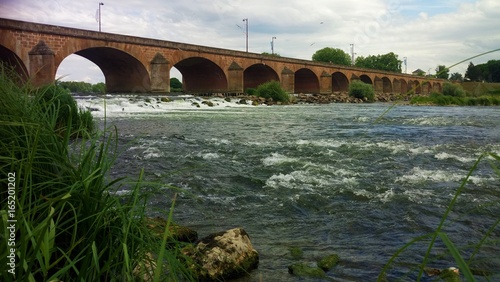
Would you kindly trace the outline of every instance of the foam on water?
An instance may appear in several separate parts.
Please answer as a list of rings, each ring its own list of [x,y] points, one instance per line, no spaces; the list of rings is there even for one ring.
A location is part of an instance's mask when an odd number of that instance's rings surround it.
[[[272,166],[281,164],[286,163],[291,163],[299,161],[297,160],[299,159],[288,157],[287,156],[274,152],[276,153],[272,153],[271,156],[265,157],[267,158],[262,159],[262,163],[266,166]]]
[[[82,108],[91,110],[93,115],[101,118],[105,116],[110,117],[124,117],[138,115],[156,115],[178,111],[195,110],[214,110],[227,107],[237,108],[244,107],[253,107],[249,101],[241,104],[240,99],[234,98],[229,101],[221,98],[216,98],[204,99],[199,97],[189,96],[176,96],[173,100],[166,102],[163,98],[173,98],[165,96],[161,97],[126,95],[118,95],[94,96],[89,98],[88,96],[80,96],[76,97],[77,104]]]
[[[459,161],[463,163],[469,163],[473,162],[477,160],[477,158],[468,157],[464,157],[453,154],[448,153],[444,152],[437,153],[434,157],[439,160],[452,159]]]

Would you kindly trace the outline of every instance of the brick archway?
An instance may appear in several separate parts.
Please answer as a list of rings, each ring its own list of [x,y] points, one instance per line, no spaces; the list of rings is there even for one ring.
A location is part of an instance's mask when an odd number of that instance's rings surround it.
[[[244,85],[244,89],[251,88],[255,88],[261,84],[270,81],[280,81],[278,74],[272,68],[267,65],[262,63],[257,63],[259,64],[254,64],[245,69],[243,73]]]
[[[182,75],[184,92],[200,93],[205,92],[207,88],[215,92],[225,92],[228,86],[227,78],[223,70],[215,63],[205,58],[199,57],[191,57],[178,62],[174,66]]]
[[[151,91],[151,84],[149,74],[144,65],[138,60],[136,58],[125,52],[114,48],[106,47],[94,47],[85,49],[75,52],[75,54],[84,57],[97,65],[104,74],[106,82],[106,87],[108,92],[146,92]]]
[[[11,67],[14,72],[17,76],[21,83],[23,83],[27,81],[29,76],[28,71],[24,63],[19,56],[17,56],[14,52],[7,48],[1,45],[0,46],[0,62],[4,62],[5,63],[7,67]]]
[[[318,77],[310,69],[302,68],[295,72],[295,76],[294,77],[295,81],[294,83],[295,89],[295,93],[319,93],[320,91],[320,87]]]
[[[335,92],[347,92],[349,88],[349,81],[345,74],[341,72],[334,72],[332,75],[332,91]]]

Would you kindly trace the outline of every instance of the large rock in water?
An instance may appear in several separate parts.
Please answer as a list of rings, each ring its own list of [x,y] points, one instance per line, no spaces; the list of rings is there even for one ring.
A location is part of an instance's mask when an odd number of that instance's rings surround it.
[[[187,263],[189,268],[193,273],[197,280],[202,281],[217,281],[239,277],[246,274],[251,270],[257,268],[259,260],[258,252],[253,248],[248,235],[242,228],[237,228],[222,232],[212,234],[200,240],[196,245],[184,248],[183,252],[187,257]]]

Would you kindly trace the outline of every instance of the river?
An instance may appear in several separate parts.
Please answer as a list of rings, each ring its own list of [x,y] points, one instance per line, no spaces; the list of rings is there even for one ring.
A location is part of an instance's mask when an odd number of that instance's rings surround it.
[[[414,238],[432,232],[437,226],[452,198],[473,165],[483,152],[492,152],[500,155],[500,107],[434,107],[398,105],[383,115],[391,104],[350,104],[263,106],[239,105],[236,100],[211,99],[213,107],[203,104],[201,98],[187,97],[167,103],[151,96],[107,95],[105,112],[102,97],[76,96],[80,105],[92,108],[95,116],[118,128],[120,153],[111,176],[137,176],[144,167],[146,180],[161,183],[160,193],[147,203],[155,212],[169,210],[174,191],[178,193],[174,215],[175,222],[196,229],[200,236],[240,226],[246,230],[260,256],[259,268],[241,281],[309,281],[288,274],[287,266],[296,262],[314,263],[316,259],[334,253],[340,255],[341,263],[327,273],[328,279],[335,281],[374,281],[385,264],[396,251]],[[491,166],[494,158],[486,157],[479,164],[465,186],[444,226],[444,231],[467,259],[473,251],[473,245],[478,243],[498,219],[500,212],[500,181]],[[414,281],[417,274],[415,270],[427,250],[428,240],[409,247],[388,271],[388,280]],[[485,241],[473,264],[475,269],[499,271],[500,265],[498,241],[500,233],[497,227]],[[431,267],[442,268],[456,265],[439,238],[432,252]],[[303,250],[303,257],[295,260],[290,253],[292,247]]]

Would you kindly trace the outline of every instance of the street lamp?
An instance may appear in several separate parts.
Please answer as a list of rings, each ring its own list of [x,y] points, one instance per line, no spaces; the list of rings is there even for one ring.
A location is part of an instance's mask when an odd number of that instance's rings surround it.
[[[105,4],[103,2],[99,2],[99,7],[98,5],[99,11],[99,32],[101,32],[101,6]]]
[[[271,50],[273,55],[274,53],[274,39],[276,39],[276,37],[272,37],[271,46]]]
[[[404,59],[405,69],[405,74],[407,74],[407,57],[402,58]]]
[[[351,64],[354,65],[354,55],[355,57],[354,48],[354,44],[350,44],[351,50]]]
[[[246,52],[248,52],[248,18],[243,19],[244,22],[246,22],[245,34],[246,36]]]

